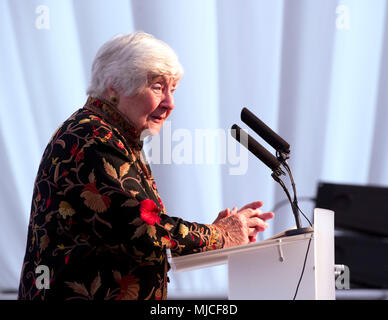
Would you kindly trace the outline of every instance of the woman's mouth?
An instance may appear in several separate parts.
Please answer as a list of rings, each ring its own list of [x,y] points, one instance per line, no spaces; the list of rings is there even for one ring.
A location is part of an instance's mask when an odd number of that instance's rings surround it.
[[[164,117],[160,116],[153,116],[151,117],[153,121],[157,122],[161,122],[164,121]]]

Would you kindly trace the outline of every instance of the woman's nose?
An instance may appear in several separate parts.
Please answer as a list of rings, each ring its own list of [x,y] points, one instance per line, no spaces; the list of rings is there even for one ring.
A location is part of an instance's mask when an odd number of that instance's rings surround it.
[[[174,107],[174,97],[172,92],[168,91],[167,91],[164,96],[164,98],[162,102],[163,107],[167,108],[172,110]]]

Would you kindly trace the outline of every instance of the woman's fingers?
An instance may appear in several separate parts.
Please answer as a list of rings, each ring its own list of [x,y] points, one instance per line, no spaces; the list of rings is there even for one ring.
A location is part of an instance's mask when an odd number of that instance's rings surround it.
[[[244,213],[248,218],[259,217],[262,213],[263,212],[259,209],[248,209],[244,211]]]
[[[249,238],[257,236],[258,231],[254,228],[249,228],[248,235]]]
[[[263,213],[259,208],[263,205],[263,201],[257,201],[249,204],[239,210],[235,205],[231,210],[228,208],[221,212],[214,223],[222,232],[225,242],[224,247],[230,247],[232,246],[246,244],[250,242],[255,242],[257,239],[257,233],[265,231],[269,226],[266,221],[274,217],[274,212],[267,212]]]
[[[254,236],[249,236],[249,242],[256,242],[257,240],[257,234]]]
[[[267,212],[263,213],[260,209],[253,210],[249,209],[244,212],[247,218],[252,218],[256,217],[266,221],[267,220],[274,218],[275,214],[272,212]]]
[[[248,226],[250,229],[253,228],[258,231],[263,231],[270,225],[263,220],[259,218],[255,217],[254,218],[250,218],[248,221]]]
[[[255,201],[257,202],[253,202],[246,205],[239,210],[241,211],[247,209],[256,209],[262,207],[264,203],[263,201]]]
[[[219,213],[216,219],[213,223],[213,224],[217,223],[221,220],[229,216],[230,216],[231,212],[229,208],[226,209],[220,212]]]
[[[275,214],[272,212],[264,212],[266,213],[259,214],[258,217],[259,218],[265,221],[270,219],[274,218]]]

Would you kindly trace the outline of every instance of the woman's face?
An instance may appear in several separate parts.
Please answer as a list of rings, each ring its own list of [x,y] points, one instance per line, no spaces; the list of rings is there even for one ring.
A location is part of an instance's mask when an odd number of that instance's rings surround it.
[[[129,96],[120,95],[119,103],[117,107],[132,123],[137,131],[142,132],[148,129],[152,135],[157,135],[159,132],[165,120],[170,114],[174,107],[174,99],[173,94],[177,85],[177,81],[172,77],[162,76],[158,76],[151,79],[146,87],[140,92],[133,96],[127,97]]]

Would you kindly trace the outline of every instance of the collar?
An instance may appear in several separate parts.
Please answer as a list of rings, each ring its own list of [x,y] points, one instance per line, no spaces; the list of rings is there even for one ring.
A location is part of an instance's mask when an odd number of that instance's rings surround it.
[[[109,101],[99,97],[93,97],[89,96],[85,104],[84,108],[96,113],[106,121],[115,127],[127,140],[130,145],[135,147],[136,149],[141,150],[143,146],[143,141],[140,140],[140,134],[129,121],[126,116],[121,113],[116,107],[116,106]]]

